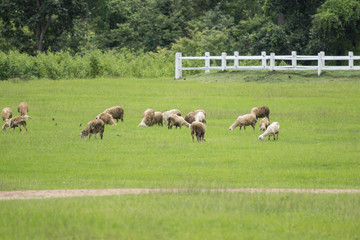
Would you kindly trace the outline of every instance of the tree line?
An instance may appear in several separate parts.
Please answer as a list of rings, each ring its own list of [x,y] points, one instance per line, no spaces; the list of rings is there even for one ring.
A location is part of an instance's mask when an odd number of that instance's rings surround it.
[[[273,52],[277,54],[288,54],[293,50],[301,54],[315,54],[320,51],[324,51],[328,54],[337,55],[347,54],[347,51],[352,51],[356,54],[360,54],[360,0],[196,0],[102,0],[0,0],[0,52],[16,51],[34,56],[39,52],[51,52],[68,51],[75,55],[87,50],[96,50],[105,51],[126,49],[132,51],[156,52],[162,49],[181,51],[185,55],[202,55],[206,51],[216,54],[238,51],[242,54],[258,54],[262,51]]]

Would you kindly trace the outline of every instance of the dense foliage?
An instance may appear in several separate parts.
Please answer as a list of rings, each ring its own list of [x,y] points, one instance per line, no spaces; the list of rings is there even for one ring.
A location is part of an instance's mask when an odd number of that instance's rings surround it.
[[[330,55],[346,54],[350,50],[359,55],[360,49],[360,0],[304,0],[300,1],[272,0],[201,0],[197,1],[185,0],[106,0],[102,1],[88,0],[1,0],[0,5],[0,51],[7,54],[0,56],[0,68],[7,70],[2,72],[0,78],[15,75],[8,73],[14,66],[7,69],[10,60],[19,65],[16,60],[6,58],[21,54],[27,54],[35,57],[41,53],[39,59],[60,53],[67,53],[62,57],[68,59],[67,54],[71,55],[74,61],[79,57],[85,57],[85,64],[100,52],[117,57],[125,52],[134,56],[143,53],[148,54],[160,54],[160,60],[165,52],[170,56],[176,51],[181,51],[185,55],[202,55],[208,50],[212,55],[237,51],[241,54],[257,54],[263,51],[287,54],[294,50],[301,54],[315,54],[321,50]],[[89,70],[81,73],[72,73],[68,76],[86,76],[107,74],[105,69],[93,72]],[[44,67],[26,75],[41,76]]]

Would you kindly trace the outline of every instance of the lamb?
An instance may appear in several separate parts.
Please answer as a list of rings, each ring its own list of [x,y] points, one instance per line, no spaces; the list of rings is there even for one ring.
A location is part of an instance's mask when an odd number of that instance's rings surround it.
[[[21,126],[23,126],[27,132],[26,124],[26,120],[30,117],[26,115],[24,116],[19,116],[12,118],[2,126],[2,130],[6,131],[5,130],[9,127],[9,128],[13,128],[14,131],[17,126],[21,132],[22,131]]]
[[[179,116],[181,116],[181,114],[180,110],[176,109],[171,109],[173,110],[169,110],[163,113],[163,118],[164,124],[167,124],[168,120],[168,118],[171,114],[175,114]]]
[[[104,110],[105,113],[109,113],[114,118],[114,120],[115,118],[118,123],[119,119],[123,122],[124,112],[123,108],[120,106],[115,106]]]
[[[99,119],[103,120],[104,123],[110,125],[116,125],[116,124],[111,114],[104,112],[102,113],[95,118],[98,119]]]
[[[230,131],[234,130],[237,126],[240,126],[240,129],[241,131],[241,127],[244,126],[244,129],[245,131],[245,127],[251,125],[255,130],[255,125],[257,121],[256,116],[253,114],[247,114],[245,115],[239,116],[236,120],[229,128]]]
[[[199,122],[206,123],[206,121],[204,112],[199,112],[195,114],[195,121]]]
[[[190,124],[185,120],[184,119],[184,118],[179,116],[175,114],[171,114],[168,118],[168,129],[172,129],[173,126],[176,126],[176,130],[178,126],[179,128],[180,126],[180,130],[182,126],[186,126],[186,127],[190,128]]]
[[[278,139],[278,137],[280,126],[278,122],[274,122],[270,125],[269,125],[265,132],[258,137],[259,142],[260,141],[263,141],[264,137],[269,136],[268,140],[270,140],[270,136],[274,135],[274,141]],[[277,135],[277,137],[275,140],[275,135]]]
[[[253,113],[256,117],[256,119],[260,118],[261,117],[268,117],[266,118],[270,119],[269,116],[270,112],[269,108],[265,106],[260,106],[262,107],[256,107],[252,108],[251,113],[252,115]]]
[[[267,117],[263,118],[260,122],[260,131],[265,131],[270,124],[269,119]]]
[[[154,125],[157,124],[160,126],[160,125],[163,126],[163,114],[160,112],[155,112],[154,115],[154,123],[153,123]]]
[[[198,142],[206,141],[205,140],[206,125],[204,123],[196,121],[195,121],[190,125],[192,140],[194,143],[194,135],[195,133]]]
[[[12,118],[12,112],[11,108],[7,107],[3,109],[2,109],[1,113],[3,121],[7,121],[6,122],[11,118]]]
[[[205,120],[206,114],[206,112],[204,110],[200,109],[193,111],[188,113],[185,117],[184,119],[189,123],[191,124],[192,122],[196,121],[195,116],[196,115],[200,113],[203,113],[204,117],[203,120]]]
[[[28,103],[26,102],[21,102],[18,107],[18,112],[19,112],[21,116],[27,116],[28,114],[29,109],[28,108]]]
[[[152,126],[154,125],[154,121],[155,113],[153,109],[149,109],[145,110],[142,116],[142,120],[138,126],[138,127],[140,126],[144,127],[148,126]]]
[[[96,134],[99,133],[100,133],[101,140],[103,137],[104,128],[105,124],[104,121],[100,119],[96,119],[87,123],[87,125],[85,128],[79,135],[80,136],[84,139],[89,135],[89,139],[91,138],[92,134],[95,134],[95,139],[97,139]]]

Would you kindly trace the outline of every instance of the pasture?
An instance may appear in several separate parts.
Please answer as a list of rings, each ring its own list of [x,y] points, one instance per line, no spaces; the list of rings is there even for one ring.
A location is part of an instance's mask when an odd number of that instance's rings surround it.
[[[57,189],[132,188],[325,188],[360,189],[360,107],[360,79],[357,72],[325,73],[318,78],[315,72],[290,72],[229,72],[189,77],[185,80],[175,80],[168,78],[107,78],[59,80],[13,80],[0,82],[0,108],[11,107],[15,116],[18,104],[22,101],[29,102],[28,132],[12,130],[0,133],[0,191],[16,190]],[[0,235],[7,239],[28,237],[33,238],[74,238],[136,239],[171,238],[178,239],[239,238],[282,238],[351,239],[359,237],[359,195],[338,195],[286,194],[282,195],[211,193],[202,194],[189,192],[189,194],[169,194],[138,196],[106,197],[92,197],[68,199],[0,201],[1,217]],[[193,143],[188,128],[169,130],[165,127],[138,128],[143,111],[148,108],[163,112],[175,108],[181,110],[183,116],[196,109],[205,109],[207,114],[207,129],[204,143]],[[263,105],[270,107],[270,120],[280,122],[279,140],[258,142],[257,138],[261,134],[258,123],[254,132],[251,127],[229,131],[229,127],[239,115],[249,113],[252,107]],[[118,104],[125,110],[124,121],[114,126],[106,126],[103,140],[93,138],[84,140],[78,136],[88,122],[105,109]],[[15,231],[19,225],[24,231]],[[105,234],[101,229],[109,229]]]

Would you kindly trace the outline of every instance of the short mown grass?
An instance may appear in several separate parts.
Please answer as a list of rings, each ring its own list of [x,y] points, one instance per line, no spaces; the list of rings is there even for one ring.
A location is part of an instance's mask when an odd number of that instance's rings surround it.
[[[0,190],[43,189],[186,187],[192,188],[245,187],[288,188],[360,188],[360,130],[359,126],[360,112],[360,79],[349,76],[347,81],[337,80],[337,76],[313,76],[311,81],[300,81],[308,77],[300,74],[290,79],[297,78],[296,82],[287,82],[280,80],[288,77],[289,73],[228,73],[228,81],[223,73],[204,75],[209,81],[188,79],[175,81],[167,78],[150,79],[108,78],[104,79],[11,81],[0,82],[0,97],[1,107],[11,107],[16,116],[17,105],[22,101],[29,102],[28,132],[10,131],[0,132]],[[201,108],[207,111],[206,143],[193,143],[188,128],[169,130],[165,127],[138,128],[142,113],[146,108],[152,108],[156,111],[164,111],[175,108],[180,109],[184,115],[193,110]],[[279,141],[258,142],[257,138],[261,133],[257,124],[254,132],[250,126],[245,131],[237,129],[231,132],[227,129],[239,115],[249,113],[252,107],[266,105],[270,108],[270,120],[280,122]],[[106,108],[119,104],[125,109],[125,121],[113,126],[106,126],[103,140],[82,140],[78,135],[89,121]],[[260,76],[271,78],[271,82],[241,82],[245,74],[249,77]],[[219,82],[214,81],[219,75]]]

